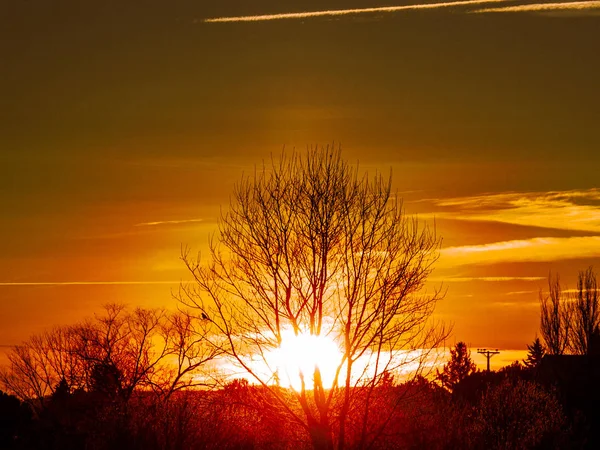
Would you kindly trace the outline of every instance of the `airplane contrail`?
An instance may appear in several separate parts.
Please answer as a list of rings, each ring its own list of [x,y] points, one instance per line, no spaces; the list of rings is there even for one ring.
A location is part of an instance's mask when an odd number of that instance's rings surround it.
[[[477,13],[504,12],[536,12],[559,11],[582,11],[594,9],[600,9],[600,1],[575,1],[573,2],[565,2],[543,3],[528,4],[512,6],[506,6],[495,8],[488,8],[475,11]]]
[[[203,19],[205,23],[249,22],[267,21],[289,19],[298,19],[331,16],[354,15],[359,14],[383,12],[392,12],[408,10],[431,9],[484,4],[505,2],[508,0],[462,0],[460,1],[446,2],[396,6],[378,7],[348,9],[336,10],[310,11],[305,12],[272,14],[243,16],[223,17]]]
[[[174,220],[158,221],[141,223],[134,225],[137,227],[150,226],[167,225],[180,224],[193,223],[204,222],[204,219],[183,219],[179,220]]]
[[[146,285],[169,284],[180,284],[182,281],[64,281],[62,282],[0,282],[0,286],[67,286],[90,285]]]

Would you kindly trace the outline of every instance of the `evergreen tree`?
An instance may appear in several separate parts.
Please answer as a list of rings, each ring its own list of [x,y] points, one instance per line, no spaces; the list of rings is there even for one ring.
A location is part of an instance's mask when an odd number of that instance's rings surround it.
[[[523,362],[527,368],[537,368],[541,362],[546,350],[539,338],[536,337],[532,344],[527,346],[528,348],[528,353],[527,357]]]
[[[70,387],[66,379],[63,376],[56,386],[53,394],[52,395],[53,400],[63,401],[64,399],[68,398],[71,393]]]
[[[437,371],[437,378],[442,384],[446,388],[452,391],[457,384],[464,379],[477,370],[475,363],[471,360],[470,352],[465,343],[461,341],[456,344],[454,349],[450,349],[451,356],[450,361],[446,364],[441,372]]]

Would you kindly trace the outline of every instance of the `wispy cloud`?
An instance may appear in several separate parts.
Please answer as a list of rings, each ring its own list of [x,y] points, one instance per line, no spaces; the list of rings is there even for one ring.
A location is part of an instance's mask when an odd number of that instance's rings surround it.
[[[480,9],[476,11],[476,13],[510,12],[536,12],[540,13],[553,12],[559,12],[572,13],[574,12],[600,14],[600,1],[577,1],[573,2],[536,3],[532,4],[528,4]]]
[[[204,22],[209,23],[248,22],[253,22],[268,21],[290,19],[306,19],[322,17],[328,17],[363,14],[387,13],[411,10],[418,10],[480,5],[485,4],[504,2],[508,0],[465,0],[449,2],[428,3],[409,5],[378,7],[331,10],[311,11],[288,13],[223,17],[205,19]]]
[[[439,218],[484,221],[494,221],[518,225],[560,229],[583,232],[600,233],[600,189],[591,189],[587,190],[541,192],[533,193],[505,193],[446,199],[439,199],[429,200],[434,206],[442,209],[434,215]]]
[[[200,218],[198,219],[190,219],[176,220],[162,221],[158,221],[141,223],[134,225],[137,227],[158,226],[165,225],[181,224],[190,223],[195,223],[202,222],[205,220]]]
[[[491,307],[502,308],[513,308],[534,307],[539,308],[539,302],[523,302],[501,301],[495,301],[487,304]]]
[[[582,237],[554,238],[540,237],[531,239],[506,241],[479,245],[449,247],[441,250],[440,265],[446,267],[451,267],[463,265],[484,264],[494,264],[504,262],[543,262],[570,259],[600,257],[600,236],[586,236]]]
[[[63,281],[61,282],[0,282],[0,286],[77,286],[82,285],[86,286],[91,285],[155,285],[176,284],[180,284],[182,281]]]
[[[531,290],[513,291],[508,292],[504,295],[513,296],[539,294],[540,290],[539,289],[535,291]],[[567,295],[566,300],[568,302],[572,302],[576,301],[576,296],[572,295],[577,293],[580,291],[577,289],[562,289],[562,293]],[[542,294],[547,296],[547,288],[542,289]]]
[[[514,276],[516,277],[508,276],[490,276],[488,277],[433,277],[429,278],[429,281],[436,282],[452,282],[467,283],[480,281],[485,282],[500,282],[517,281],[532,282],[536,281],[545,280],[545,277],[522,277]]]
[[[513,296],[528,295],[534,294],[539,292],[539,290],[536,291],[532,290],[525,290],[521,291],[511,291],[506,293],[505,295],[509,296]]]

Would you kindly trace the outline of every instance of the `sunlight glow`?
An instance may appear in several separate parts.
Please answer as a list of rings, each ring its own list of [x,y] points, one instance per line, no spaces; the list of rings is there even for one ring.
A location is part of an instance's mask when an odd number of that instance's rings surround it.
[[[302,387],[300,373],[304,376],[306,390],[314,389],[313,379],[315,365],[320,369],[324,390],[333,389],[336,370],[341,366],[338,387],[344,386],[347,367],[345,361],[342,365],[343,354],[339,347],[331,336],[312,336],[308,333],[296,335],[291,331],[284,331],[283,341],[280,347],[264,353],[259,358],[256,354],[245,359],[244,363],[250,372],[229,359],[221,359],[219,365],[223,372],[236,373],[229,379],[244,378],[251,383],[256,383],[258,379],[265,380],[267,384],[280,386],[284,388],[291,388],[299,392]],[[351,386],[358,386],[368,382],[385,371],[389,371],[394,377],[396,382],[408,381],[418,374],[428,377],[447,360],[444,348],[430,350],[420,349],[391,351],[383,350],[379,353],[367,351],[354,361],[351,377]]]
[[[334,340],[327,336],[319,336],[302,333],[295,335],[293,331],[284,331],[282,338],[282,345],[267,356],[267,360],[276,368],[281,386],[290,387],[298,391],[301,390],[301,376],[304,376],[306,386],[309,390],[313,388],[313,378],[315,366],[319,368],[322,376],[324,387],[328,388],[332,387],[335,377],[336,370],[342,361],[342,354]]]

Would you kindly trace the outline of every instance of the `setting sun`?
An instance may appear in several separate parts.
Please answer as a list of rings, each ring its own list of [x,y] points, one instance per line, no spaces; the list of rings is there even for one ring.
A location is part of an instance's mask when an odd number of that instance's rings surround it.
[[[301,390],[301,373],[304,377],[307,389],[312,389],[313,385],[312,379],[315,367],[320,369],[324,387],[331,387],[334,381],[336,371],[342,360],[342,354],[334,340],[328,336],[318,336],[305,333],[296,334],[290,330],[283,333],[281,346],[272,352],[270,359],[277,372],[280,384],[285,387],[290,387],[296,390]]]

